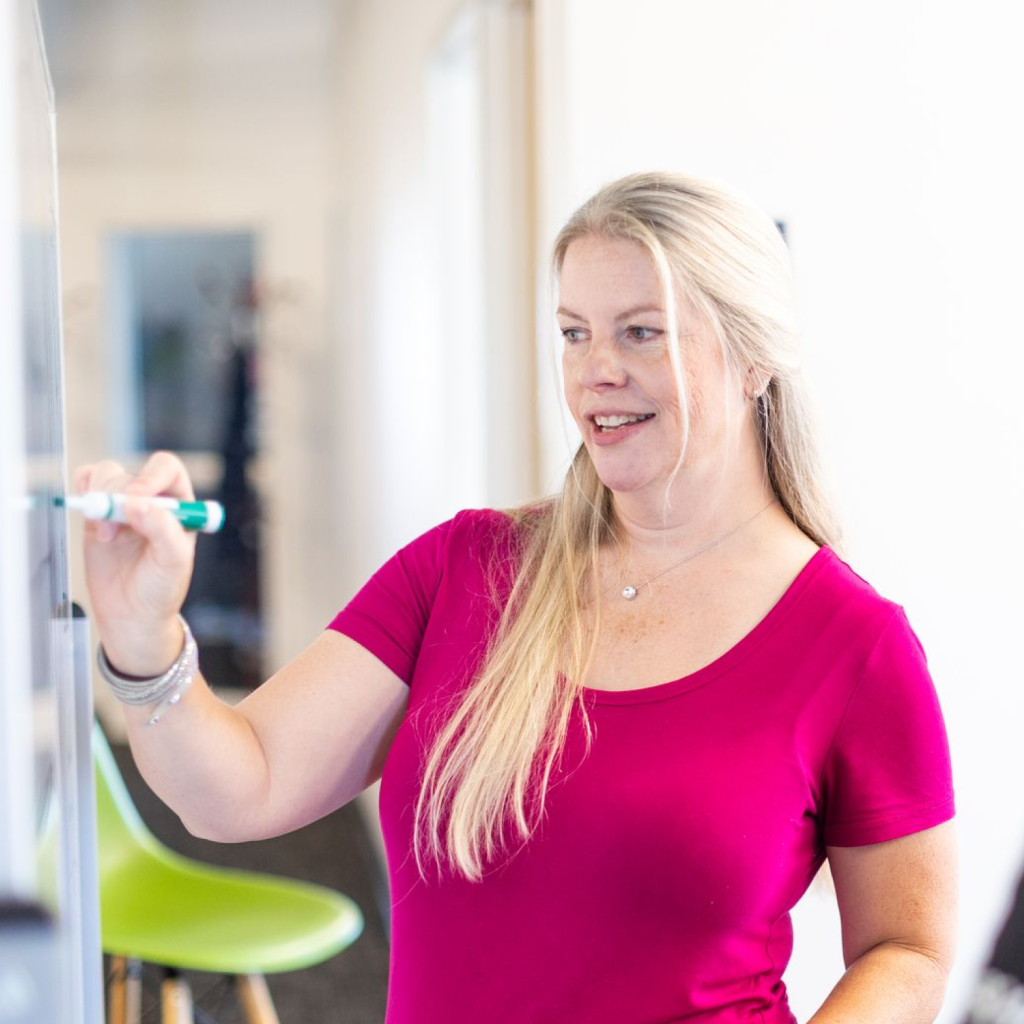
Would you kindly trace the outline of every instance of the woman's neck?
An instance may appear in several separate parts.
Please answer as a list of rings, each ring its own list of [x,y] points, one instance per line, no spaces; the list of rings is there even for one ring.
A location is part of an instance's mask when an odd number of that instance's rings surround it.
[[[666,502],[664,494],[613,493],[613,505],[618,526],[619,543],[624,552],[635,558],[659,560],[730,540],[748,540],[750,535],[778,526],[780,516],[789,520],[766,476],[763,480],[734,477],[695,481],[684,479],[682,471],[675,482],[670,500]]]

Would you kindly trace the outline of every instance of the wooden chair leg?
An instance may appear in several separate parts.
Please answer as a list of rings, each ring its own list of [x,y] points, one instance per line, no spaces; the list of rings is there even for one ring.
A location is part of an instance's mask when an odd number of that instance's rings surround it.
[[[161,1018],[162,1024],[193,1024],[193,1002],[190,988],[186,980],[173,971],[169,970],[161,986]]]
[[[280,1024],[264,976],[260,974],[249,974],[236,976],[236,985],[239,998],[247,1024]]]
[[[141,1017],[142,983],[142,965],[139,960],[122,957],[112,957],[111,966],[111,977],[108,993],[107,1020],[108,1024],[139,1024]]]
[[[128,959],[126,966],[125,1004],[125,1024],[140,1024],[142,1011],[142,962],[136,959]]]
[[[116,956],[111,958],[111,967],[110,978],[107,990],[107,1024],[125,1024],[126,1008],[126,958]]]

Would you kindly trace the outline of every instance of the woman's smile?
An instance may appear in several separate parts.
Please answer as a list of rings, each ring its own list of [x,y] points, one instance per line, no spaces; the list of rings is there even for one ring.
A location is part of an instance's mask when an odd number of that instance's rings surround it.
[[[593,413],[588,417],[591,427],[589,442],[604,447],[621,443],[635,436],[656,417],[655,413],[616,413]]]

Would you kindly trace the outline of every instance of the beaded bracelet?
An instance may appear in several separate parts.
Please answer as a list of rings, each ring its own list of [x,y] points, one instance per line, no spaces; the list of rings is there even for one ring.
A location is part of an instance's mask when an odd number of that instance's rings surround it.
[[[97,648],[97,659],[100,672],[119,701],[123,703],[138,706],[157,704],[154,712],[147,721],[148,726],[155,725],[168,707],[177,704],[193,682],[199,670],[198,648],[191,631],[185,619],[179,614],[178,619],[184,630],[184,643],[181,653],[168,670],[159,676],[149,678],[127,677],[120,674],[110,664],[101,645]]]

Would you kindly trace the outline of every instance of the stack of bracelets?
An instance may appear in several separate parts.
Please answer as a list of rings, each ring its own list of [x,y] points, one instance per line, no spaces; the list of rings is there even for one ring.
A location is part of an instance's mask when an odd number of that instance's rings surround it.
[[[109,685],[117,699],[126,704],[138,706],[157,705],[147,722],[149,726],[155,725],[167,708],[178,703],[193,682],[199,670],[198,649],[190,628],[184,618],[179,613],[178,618],[184,630],[184,646],[178,657],[169,669],[160,676],[148,678],[128,677],[122,675],[112,668],[100,644],[98,648],[97,659],[100,673]]]

